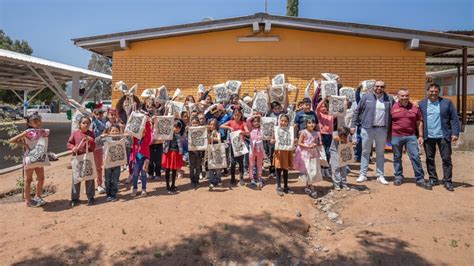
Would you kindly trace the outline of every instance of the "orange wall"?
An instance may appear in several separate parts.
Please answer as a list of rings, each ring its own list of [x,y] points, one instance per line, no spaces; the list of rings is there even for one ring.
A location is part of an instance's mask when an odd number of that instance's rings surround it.
[[[177,86],[184,91],[183,95],[194,94],[199,83],[209,86],[231,79],[242,80],[244,93],[252,91],[254,86],[260,89],[265,87],[273,76],[279,73],[285,73],[288,81],[300,88],[300,99],[307,82],[313,77],[320,78],[321,72],[330,72],[339,74],[345,86],[356,86],[362,80],[374,78],[385,80],[389,92],[394,92],[401,87],[407,87],[412,90],[411,95],[416,98],[422,98],[425,79],[425,53],[406,50],[403,42],[325,33],[294,30],[272,27],[271,33],[258,35],[279,36],[280,42],[238,42],[237,37],[252,36],[251,27],[248,28],[137,42],[130,44],[129,50],[113,52],[113,81],[123,80],[130,85],[138,83],[140,91],[146,88],[157,87],[163,84],[173,91]],[[112,99],[116,100],[121,94],[114,92]]]

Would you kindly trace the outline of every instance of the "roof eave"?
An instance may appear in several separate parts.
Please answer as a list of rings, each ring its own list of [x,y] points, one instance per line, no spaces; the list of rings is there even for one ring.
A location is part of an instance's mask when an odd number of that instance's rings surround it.
[[[143,30],[80,38],[73,39],[74,44],[83,48],[94,51],[97,47],[115,46],[122,41],[130,42],[195,34],[241,28],[250,26],[254,23],[264,24],[265,23],[270,23],[274,26],[311,31],[326,32],[357,36],[404,41],[415,39],[419,39],[421,45],[432,45],[449,48],[474,47],[474,37],[465,36],[447,33],[432,32],[398,28],[351,23],[300,18],[270,15],[263,13],[258,13],[250,16],[179,25]],[[120,46],[111,49],[112,52],[116,50],[121,50]]]

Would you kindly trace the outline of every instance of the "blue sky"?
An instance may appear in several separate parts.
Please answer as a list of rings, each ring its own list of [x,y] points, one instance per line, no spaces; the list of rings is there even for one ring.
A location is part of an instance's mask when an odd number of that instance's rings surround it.
[[[181,0],[167,1],[135,0],[131,1],[115,0],[0,0],[0,26],[11,38],[28,40],[34,51],[33,55],[44,58],[86,68],[90,56],[89,52],[74,46],[70,39],[87,36],[193,22],[201,21],[205,17],[211,17],[215,19],[248,15],[264,11],[264,0]],[[326,0],[300,0],[299,8],[301,17],[352,22],[427,30],[474,29],[474,0]],[[268,13],[282,15],[286,14],[286,0],[268,0]]]

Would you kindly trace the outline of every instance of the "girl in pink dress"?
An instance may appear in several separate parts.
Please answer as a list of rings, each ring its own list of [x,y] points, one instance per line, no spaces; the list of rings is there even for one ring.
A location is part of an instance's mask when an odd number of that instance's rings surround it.
[[[298,146],[296,150],[294,164],[296,170],[303,174],[303,178],[306,182],[305,192],[311,196],[315,198],[317,196],[315,191],[312,185],[314,182],[321,181],[314,177],[320,176],[310,176],[308,173],[305,162],[310,162],[310,160],[315,158],[318,159],[320,154],[319,153],[317,146],[321,144],[321,136],[320,132],[316,131],[316,124],[314,120],[308,119],[306,122],[306,129],[301,131],[298,142]],[[317,172],[320,173],[320,169],[317,169]]]
[[[31,149],[35,149],[37,143],[40,138],[49,136],[49,129],[41,129],[42,125],[41,116],[37,114],[34,114],[26,117],[28,129],[16,136],[10,139],[9,142],[14,144],[23,145],[25,152],[23,167],[27,166],[26,165],[25,159]],[[27,207],[41,207],[47,203],[41,198],[41,194],[42,194],[45,176],[44,173],[44,167],[34,167],[36,168],[25,169],[26,179],[24,185],[24,195]],[[33,181],[33,173],[35,172],[37,176],[37,181],[35,197],[31,200],[31,184]]]

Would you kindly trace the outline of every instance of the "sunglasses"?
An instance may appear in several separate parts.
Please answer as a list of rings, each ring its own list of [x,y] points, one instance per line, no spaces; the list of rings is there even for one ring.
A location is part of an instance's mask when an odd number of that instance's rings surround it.
[[[379,88],[385,88],[385,86],[383,85],[379,86],[381,85],[377,85],[374,87]]]

